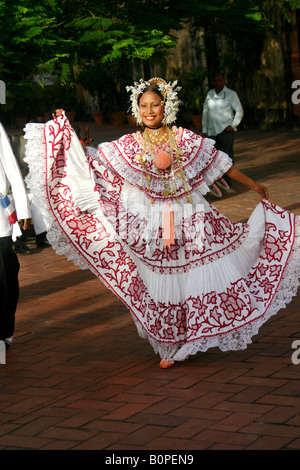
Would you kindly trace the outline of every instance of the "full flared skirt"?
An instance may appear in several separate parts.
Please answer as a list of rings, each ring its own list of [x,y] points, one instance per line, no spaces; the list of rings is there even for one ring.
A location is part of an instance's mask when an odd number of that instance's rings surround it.
[[[153,205],[141,190],[117,178],[100,162],[87,159],[82,165],[75,163],[75,158],[66,159],[65,154],[59,154],[56,160],[47,157],[41,149],[45,142],[32,138],[26,160],[31,168],[26,182],[34,196],[34,202],[43,213],[47,226],[48,238],[58,254],[65,256],[83,269],[89,269],[121,299],[131,313],[139,334],[150,342],[155,352],[164,358],[183,360],[189,355],[217,346],[223,351],[245,349],[264,322],[288,304],[296,293],[299,282],[300,254],[298,217],[265,200],[260,202],[254,210],[247,224],[233,222],[206,201],[196,188],[191,194],[192,204],[174,200]],[[169,212],[174,214],[174,242],[164,247],[164,215]]]

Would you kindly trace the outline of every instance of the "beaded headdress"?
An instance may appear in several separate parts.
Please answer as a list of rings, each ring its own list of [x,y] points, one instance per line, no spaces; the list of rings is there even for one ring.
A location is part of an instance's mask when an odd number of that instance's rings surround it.
[[[131,103],[131,110],[132,114],[137,120],[137,124],[141,126],[142,122],[139,111],[138,100],[139,96],[151,85],[156,85],[163,97],[164,115],[163,124],[170,125],[176,121],[177,114],[179,110],[179,106],[181,102],[178,97],[177,92],[182,88],[177,85],[178,81],[174,81],[173,83],[169,82],[168,83],[164,80],[158,77],[154,77],[146,81],[140,78],[139,82],[134,82],[134,86],[127,86],[126,89],[128,92],[131,91],[131,95],[130,99]]]

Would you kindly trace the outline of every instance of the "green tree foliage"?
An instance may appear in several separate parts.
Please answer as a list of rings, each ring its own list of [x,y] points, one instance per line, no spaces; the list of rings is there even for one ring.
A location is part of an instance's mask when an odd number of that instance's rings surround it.
[[[110,63],[120,63],[137,59],[146,61],[152,56],[175,45],[175,41],[168,33],[170,28],[175,26],[174,20],[170,20],[164,10],[166,2],[148,1],[142,2],[132,1],[124,2],[113,0],[109,2],[102,0],[40,0],[36,2],[29,0],[1,0],[0,5],[0,73],[7,86],[7,94],[14,106],[18,103],[19,111],[24,107],[28,108],[32,96],[38,86],[32,77],[40,77],[40,85],[43,86],[43,78],[45,73],[55,74],[61,85],[69,86],[74,83],[74,67],[90,66],[101,63],[106,63],[106,68],[109,74]],[[160,12],[164,13],[160,19]]]
[[[300,0],[277,0],[276,2],[281,10],[286,20],[289,22],[291,21],[291,12],[296,9],[299,9],[300,7]]]
[[[74,84],[74,70],[86,71],[89,66],[94,67],[103,72],[103,63],[107,74],[129,73],[131,61],[139,61],[146,63],[162,55],[177,44],[170,32],[181,29],[184,22],[192,22],[195,31],[200,28],[205,29],[208,51],[212,43],[212,37],[218,34],[223,34],[242,51],[255,51],[255,38],[267,22],[262,13],[263,0],[187,0],[183,1],[169,0],[40,0],[36,2],[29,0],[0,0],[0,77],[7,84],[7,94],[15,106],[21,108],[31,102],[33,93],[37,93],[37,87],[43,86],[43,78],[47,72],[54,74],[61,85],[68,86]],[[299,7],[299,0],[278,0],[274,3],[288,16],[291,8]],[[34,81],[32,77],[40,77],[40,86]]]
[[[7,103],[6,110],[13,110],[13,114],[19,115],[30,114],[37,104],[36,98],[40,88],[34,77],[42,76],[44,72],[58,72],[62,83],[66,83],[70,77],[70,70],[69,63],[72,59],[72,55],[76,44],[74,40],[68,36],[59,34],[60,18],[62,11],[57,1],[44,1],[34,2],[27,0],[18,0],[18,2],[7,0],[0,2],[0,69],[1,79],[5,81],[7,93]]]
[[[193,29],[196,30],[202,29],[204,32],[206,55],[208,67],[212,75],[216,69],[229,68],[235,75],[237,70],[234,64],[240,69],[247,68],[250,72],[251,66],[255,65],[260,55],[263,37],[270,24],[263,12],[263,0],[212,0],[205,5],[201,2],[197,2],[199,6],[192,20]],[[228,53],[220,57],[218,44],[224,37],[227,47]],[[221,50],[224,51],[224,44]]]

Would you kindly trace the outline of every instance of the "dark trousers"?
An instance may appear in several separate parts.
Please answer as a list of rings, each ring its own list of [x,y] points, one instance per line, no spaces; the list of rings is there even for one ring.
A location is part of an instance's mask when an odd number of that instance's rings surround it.
[[[216,149],[219,150],[224,151],[222,152],[226,153],[232,160],[234,164],[234,132],[228,132],[224,131],[216,136],[211,136],[209,137],[216,141],[215,146]],[[225,174],[223,177],[228,184],[230,185],[231,183],[231,179]]]
[[[12,336],[14,332],[15,322],[15,314],[19,297],[19,287],[18,276],[20,265],[17,256],[13,249],[12,237],[0,237],[0,338],[1,340]]]

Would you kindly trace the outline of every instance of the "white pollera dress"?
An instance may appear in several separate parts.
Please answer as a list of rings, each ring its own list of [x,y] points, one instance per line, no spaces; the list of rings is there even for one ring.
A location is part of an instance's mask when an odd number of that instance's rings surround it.
[[[30,123],[25,127],[26,158],[30,171],[26,181],[34,197],[34,202],[42,211],[47,224],[48,238],[57,253],[65,256],[83,269],[89,269],[124,302],[130,311],[140,335],[149,340],[154,350],[162,357],[183,360],[189,355],[217,346],[223,351],[245,349],[262,324],[290,302],[298,287],[300,266],[299,217],[265,200],[257,205],[247,223],[233,223],[204,198],[211,184],[225,173],[233,163],[228,156],[214,148],[214,142],[185,129],[173,128],[178,147],[182,151],[181,162],[187,185],[181,175],[175,157],[173,169],[158,172],[148,151],[146,155],[147,173],[137,156],[143,153],[143,140],[140,132],[125,135],[115,141],[100,144],[98,149],[89,148],[86,155],[64,112],[60,117],[45,124]],[[164,248],[164,215],[171,211],[174,215],[174,243]],[[167,196],[163,195],[167,184],[177,190]],[[191,197],[192,202],[187,202],[187,196]],[[147,183],[146,174],[151,176]]]

